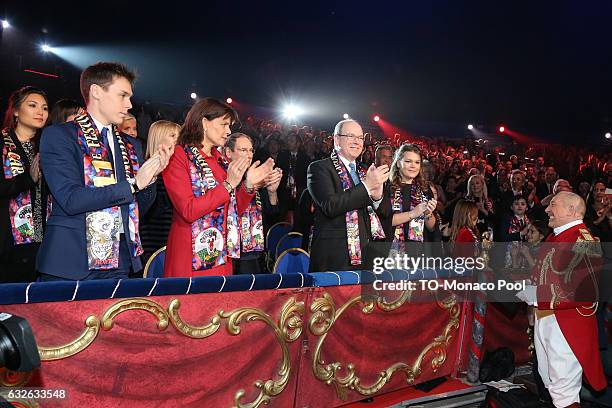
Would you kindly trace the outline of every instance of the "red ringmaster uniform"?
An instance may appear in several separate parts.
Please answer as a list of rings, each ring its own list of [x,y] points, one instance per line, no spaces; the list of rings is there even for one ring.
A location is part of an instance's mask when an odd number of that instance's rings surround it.
[[[215,187],[199,197],[194,196],[190,174],[190,163],[187,155],[182,147],[177,145],[167,167],[162,174],[165,185],[174,208],[171,227],[168,239],[164,269],[164,277],[182,277],[228,275],[232,275],[232,262],[230,257],[226,263],[208,269],[196,271],[192,270],[192,223],[219,207],[223,205],[227,214],[230,199],[230,195],[222,183],[226,178],[226,171],[220,164],[221,155],[216,148],[212,148],[211,155],[207,155],[200,149],[202,155],[210,168],[217,183]],[[242,184],[236,191],[237,213],[241,214],[246,209],[254,194],[248,194]],[[226,224],[224,220],[224,230],[227,231]]]
[[[537,286],[537,309],[536,314],[541,320],[553,315],[563,336],[582,368],[583,376],[596,391],[606,387],[607,382],[603,369],[599,351],[598,332],[595,314],[597,303],[598,277],[601,266],[601,248],[591,235],[584,223],[580,222],[556,235],[552,234],[547,239],[534,270],[534,282]],[[544,333],[544,337],[554,335],[549,333]]]

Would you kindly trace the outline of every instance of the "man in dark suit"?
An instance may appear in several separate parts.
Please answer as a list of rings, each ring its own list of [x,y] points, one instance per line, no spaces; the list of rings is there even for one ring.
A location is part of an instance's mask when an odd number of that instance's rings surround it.
[[[101,62],[86,68],[81,75],[80,86],[88,111],[71,122],[49,127],[43,131],[40,150],[41,166],[53,197],[53,209],[37,259],[37,268],[41,273],[39,280],[77,280],[111,278],[127,278],[129,273],[141,270],[139,255],[142,251],[138,233],[138,217],[148,209],[155,197],[154,180],[167,164],[171,153],[169,147],[163,146],[145,163],[128,136],[119,132],[116,126],[122,123],[131,107],[132,85],[135,75],[121,64]]]
[[[386,213],[385,209],[390,207],[389,197],[383,197],[383,183],[388,180],[389,168],[386,164],[379,167],[372,165],[366,171],[357,167],[356,159],[362,154],[364,143],[364,135],[361,126],[354,120],[344,120],[337,124],[334,131],[334,148],[331,157],[314,162],[308,167],[307,186],[315,206],[313,237],[311,251],[310,272],[369,269],[372,267],[368,254],[368,245],[375,239],[383,239],[382,225],[375,210],[380,214]]]
[[[536,182],[536,193],[537,197],[541,200],[551,194],[553,194],[553,189],[554,185],[558,178],[558,174],[553,166],[550,166],[546,168],[544,175],[544,182]]]
[[[310,161],[307,155],[301,147],[301,141],[297,133],[293,132],[288,135],[287,140],[287,150],[280,151],[275,165],[283,170],[283,177],[280,184],[278,192],[279,198],[285,209],[293,212],[302,193],[306,188],[306,179],[307,169]]]

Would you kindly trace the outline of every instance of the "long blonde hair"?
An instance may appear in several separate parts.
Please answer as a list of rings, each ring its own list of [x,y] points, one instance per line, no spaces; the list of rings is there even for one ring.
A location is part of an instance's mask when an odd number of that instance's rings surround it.
[[[147,159],[156,151],[163,137],[168,136],[174,132],[178,135],[180,131],[181,126],[173,122],[168,121],[164,120],[160,120],[155,122],[150,126],[147,139],[147,146],[146,155],[145,155]]]
[[[472,220],[472,215],[478,214],[478,208],[473,201],[460,199],[457,203],[454,210],[451,228],[451,242],[454,243],[459,231],[463,227],[467,227],[478,236],[476,226]]]
[[[393,186],[397,187],[401,185],[401,175],[399,166],[402,159],[405,153],[410,152],[418,154],[421,160],[421,167],[418,174],[413,182],[417,185],[422,189],[425,189],[425,181],[422,174],[423,167],[423,160],[421,151],[416,145],[410,144],[404,144],[399,147],[395,153],[394,157],[389,174],[389,178]]]
[[[485,178],[482,174],[475,174],[471,176],[470,176],[467,183],[467,192],[466,197],[473,197],[473,193],[471,185],[472,181],[477,178],[481,180],[483,187],[482,191],[482,195],[483,201],[487,201],[488,197],[488,191]]]

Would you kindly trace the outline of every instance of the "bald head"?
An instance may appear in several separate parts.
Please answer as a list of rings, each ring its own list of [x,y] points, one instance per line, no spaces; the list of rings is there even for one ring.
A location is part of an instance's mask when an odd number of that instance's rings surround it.
[[[546,210],[546,212],[549,216],[549,227],[556,228],[577,220],[582,220],[586,212],[586,206],[584,200],[578,195],[572,192],[561,191],[554,196]]]
[[[578,194],[571,192],[561,191],[554,197],[559,197],[564,206],[569,210],[575,211],[578,218],[582,219],[586,212],[586,206],[584,201]]]

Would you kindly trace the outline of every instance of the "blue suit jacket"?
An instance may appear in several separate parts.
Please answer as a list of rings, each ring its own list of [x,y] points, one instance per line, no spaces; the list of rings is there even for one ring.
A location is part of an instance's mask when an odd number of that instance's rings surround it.
[[[117,184],[96,188],[85,187],[84,177],[83,154],[77,139],[78,126],[74,121],[48,127],[43,131],[40,148],[40,157],[41,167],[53,198],[53,208],[37,258],[37,271],[47,274],[75,280],[85,278],[89,273],[87,259],[85,216],[87,212],[95,211],[114,206],[121,206],[126,241],[132,262],[132,268],[136,271],[141,269],[140,257],[133,257],[133,244],[129,235],[128,207],[135,199],[129,184],[126,180],[123,165],[118,165],[116,169]],[[155,199],[155,182],[137,194],[140,216],[146,212]],[[123,141],[133,145],[142,163],[142,148],[137,140],[122,133]]]

